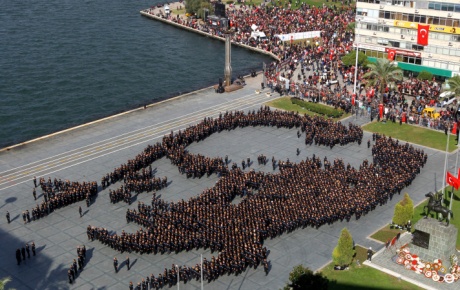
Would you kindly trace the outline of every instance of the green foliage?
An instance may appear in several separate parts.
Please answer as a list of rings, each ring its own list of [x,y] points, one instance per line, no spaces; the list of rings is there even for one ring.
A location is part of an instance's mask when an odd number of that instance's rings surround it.
[[[314,273],[308,268],[302,265],[298,265],[293,268],[289,275],[289,279],[290,283],[283,288],[286,289],[300,290],[305,289],[313,289],[324,290],[328,289],[328,278],[324,277],[322,273]]]
[[[6,277],[2,279],[0,279],[0,290],[4,290],[6,286],[7,283],[11,281],[11,278],[10,277]]]
[[[432,80],[433,76],[433,74],[429,72],[425,71],[422,71],[418,74],[417,79],[422,80]]]
[[[383,95],[385,87],[388,85],[394,84],[395,81],[399,81],[403,79],[403,73],[402,69],[398,67],[391,62],[387,59],[380,58],[376,60],[376,63],[370,63],[367,65],[371,70],[362,77],[368,80],[368,84],[371,86],[378,85],[379,87],[379,91],[381,94],[381,98],[380,102],[383,103]]]
[[[186,12],[189,13],[194,13],[199,14],[199,13],[203,8],[207,8],[210,9],[211,7],[210,3],[206,1],[200,0],[187,0],[185,3]]]
[[[352,22],[348,23],[346,27],[346,31],[350,32],[354,32],[356,27],[356,22]]]
[[[353,239],[350,233],[347,229],[348,228],[344,228],[341,232],[341,234],[339,238],[337,246],[333,249],[332,257],[334,264],[340,266],[344,266],[349,265],[352,261],[354,254],[355,256],[355,251],[353,247]]]
[[[399,225],[405,225],[407,224],[409,220],[411,220],[414,214],[414,207],[413,202],[410,197],[406,192],[404,196],[404,197],[400,202],[395,205],[395,209],[394,213],[393,222]]]
[[[341,117],[344,113],[342,110],[338,110],[331,107],[325,106],[321,104],[318,104],[304,101],[297,98],[291,98],[291,102],[310,111],[323,115],[325,115],[329,117],[337,118]]]
[[[226,4],[229,5],[233,4],[235,2],[233,1],[227,1]]]
[[[356,62],[356,51],[354,50],[345,55],[341,58],[342,62],[345,66],[354,66]],[[369,63],[367,56],[362,52],[360,50],[358,53],[358,66],[367,66]]]
[[[456,96],[460,96],[460,75],[457,75],[447,80],[447,84],[448,84],[450,88],[447,90],[454,92]]]

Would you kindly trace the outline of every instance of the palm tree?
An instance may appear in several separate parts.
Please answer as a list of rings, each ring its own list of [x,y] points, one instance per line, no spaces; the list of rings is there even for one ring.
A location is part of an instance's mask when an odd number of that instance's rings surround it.
[[[460,75],[457,75],[447,80],[447,85],[448,83],[449,87],[448,91],[450,91],[454,92],[456,96],[460,96]]]
[[[11,279],[10,277],[6,277],[2,279],[0,279],[0,290],[4,290],[5,289],[5,285],[12,280]]]
[[[399,81],[403,79],[403,73],[402,69],[398,67],[392,62],[386,59],[377,59],[376,63],[372,63],[368,64],[370,71],[365,74],[363,78],[368,80],[368,84],[372,86],[377,85],[379,86],[380,98],[380,103],[383,103],[383,95],[385,88],[388,84],[392,84],[396,81]]]

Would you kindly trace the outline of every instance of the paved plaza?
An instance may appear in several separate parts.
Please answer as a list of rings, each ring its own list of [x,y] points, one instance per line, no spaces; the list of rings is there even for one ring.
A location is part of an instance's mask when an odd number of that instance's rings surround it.
[[[258,109],[263,103],[278,97],[266,95],[267,89],[259,94],[254,91],[260,88],[261,77],[247,79],[248,85],[241,90],[226,94],[216,94],[213,89],[209,88],[178,98],[104,120],[7,150],[0,152],[0,206],[1,210],[0,227],[1,246],[0,255],[0,277],[12,276],[13,281],[6,286],[19,289],[128,289],[129,280],[136,284],[151,274],[157,275],[174,264],[191,266],[200,263],[200,256],[210,259],[210,251],[193,251],[176,254],[148,255],[129,254],[132,266],[129,272],[123,262],[127,254],[121,254],[97,241],[91,242],[87,239],[86,228],[89,224],[118,232],[132,232],[138,229],[138,225],[126,223],[125,215],[127,208],[136,208],[138,200],[150,204],[151,194],[142,192],[130,207],[122,202],[115,204],[109,203],[108,190],[120,187],[120,182],[100,192],[95,202],[88,209],[83,201],[58,210],[46,217],[29,224],[23,224],[21,213],[26,209],[31,210],[36,204],[32,195],[33,176],[74,181],[96,181],[100,184],[101,177],[140,153],[147,145],[159,141],[164,135],[225,111]],[[367,238],[370,234],[391,221],[394,205],[401,199],[402,194],[358,220],[354,218],[349,222],[339,222],[317,228],[300,229],[265,242],[272,267],[267,277],[261,267],[247,270],[239,276],[224,276],[213,282],[204,282],[204,289],[280,289],[286,284],[290,272],[295,265],[302,264],[316,270],[331,261],[331,255],[343,226],[348,228],[357,244],[379,250],[383,245]],[[228,155],[230,160],[239,163],[248,157],[255,162],[259,153],[280,160],[289,159],[295,163],[314,154],[322,159],[326,156],[331,161],[338,157],[356,167],[365,159],[372,161],[371,150],[367,148],[367,141],[372,135],[365,133],[362,145],[352,144],[330,148],[304,145],[304,136],[297,138],[295,129],[267,127],[248,127],[214,134],[202,142],[193,144],[188,148],[191,152],[213,157]],[[171,183],[168,187],[157,192],[166,201],[176,201],[198,195],[206,188],[213,186],[218,179],[215,175],[198,179],[186,179],[165,157],[152,164],[158,178],[166,176]],[[435,187],[435,172],[441,173],[446,153],[424,148],[429,156],[426,165],[411,186],[402,191],[409,193],[415,203],[422,201],[425,193],[442,186],[442,176],[438,175]],[[67,279],[67,271],[72,261],[77,258],[77,248],[80,244],[87,247],[87,265],[71,286]],[[37,256],[27,259],[25,264],[16,265],[15,250],[32,241],[37,245]],[[262,166],[254,162],[250,169],[273,172],[271,165]],[[180,289],[200,289],[200,281],[180,285]],[[116,275],[111,262],[115,256],[121,263],[120,271]],[[368,122],[367,118],[351,117],[343,122],[351,121],[360,124]],[[5,218],[6,211],[10,212],[13,221],[9,225]],[[455,154],[450,154],[448,164],[455,164]],[[85,214],[80,218],[77,210],[81,205]],[[300,155],[296,155],[296,148],[301,150]],[[37,193],[41,202],[41,189]]]

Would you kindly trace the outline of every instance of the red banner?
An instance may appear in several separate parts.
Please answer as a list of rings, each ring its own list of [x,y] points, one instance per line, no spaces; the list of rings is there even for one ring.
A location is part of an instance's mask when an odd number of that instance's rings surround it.
[[[395,57],[396,51],[393,49],[388,49],[388,54],[387,56],[388,60],[393,61]]]
[[[426,25],[418,24],[417,39],[417,44],[424,46],[428,45],[428,37],[429,29],[430,25]]]

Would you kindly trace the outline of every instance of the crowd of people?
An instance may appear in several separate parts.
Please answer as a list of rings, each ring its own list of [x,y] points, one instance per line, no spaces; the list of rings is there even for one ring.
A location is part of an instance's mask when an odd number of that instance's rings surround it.
[[[78,182],[66,180],[66,181],[59,180],[55,178],[53,182],[49,176],[47,181],[42,176],[39,180],[39,185],[41,188],[43,195],[43,201],[32,209],[32,216],[31,218],[29,210],[23,211],[23,218],[24,224],[43,218],[47,216],[57,209],[59,209],[75,203],[81,201],[85,200],[88,208],[96,197],[99,190],[97,182]],[[35,177],[34,179],[34,187],[38,186]]]
[[[136,252],[142,254],[179,252],[202,248],[219,253],[202,266],[205,279],[213,280],[224,274],[239,274],[247,268],[262,265],[268,271],[268,250],[263,246],[264,240],[275,237],[302,227],[318,227],[340,220],[350,220],[354,214],[357,218],[384,204],[404,187],[409,185],[425,163],[427,156],[423,151],[383,136],[375,135],[372,165],[366,159],[357,170],[339,159],[324,161],[324,166],[318,157],[307,158],[298,164],[278,161],[280,174],[257,172],[249,168],[245,171],[239,167],[230,169],[222,157],[211,158],[187,152],[186,147],[193,142],[203,140],[212,133],[248,126],[269,126],[297,128],[306,135],[305,142],[309,145],[313,139],[317,144],[327,146],[362,142],[362,129],[354,125],[346,126],[330,120],[288,112],[272,111],[267,106],[246,114],[241,112],[227,112],[214,119],[206,118],[201,122],[178,132],[166,135],[163,140],[155,145],[159,152],[163,152],[183,174],[192,171],[200,175],[218,173],[221,177],[214,187],[205,190],[198,196],[176,202],[166,202],[153,195],[151,206],[139,203],[137,210],[129,209],[126,215],[127,221],[141,224],[141,228],[134,233],[113,233],[105,228],[88,226],[88,239],[99,241],[118,251]],[[154,288],[177,282],[177,270],[175,266],[156,277],[152,275],[148,280]],[[194,268],[185,266],[179,269],[180,279],[185,282],[196,277]],[[143,155],[153,161],[146,152],[152,149],[147,149],[127,164],[136,164],[135,160],[147,167],[150,163],[141,161]],[[231,204],[236,195],[243,198],[239,205]]]
[[[235,31],[231,42],[252,46],[273,53],[278,60],[268,65],[265,73],[266,85],[274,91],[284,94],[291,94],[317,102],[322,102],[350,112],[356,100],[356,111],[377,120],[379,100],[378,86],[368,86],[363,76],[368,71],[360,66],[357,72],[357,96],[352,99],[355,67],[344,65],[341,58],[353,50],[354,32],[347,28],[349,24],[355,21],[355,11],[353,5],[315,7],[307,4],[301,4],[298,9],[291,9],[291,3],[284,6],[272,0],[272,6],[264,5],[259,6],[240,4],[242,5],[227,5],[226,14]],[[386,106],[384,119],[393,120],[404,120],[409,123],[441,130],[452,127],[455,117],[457,103],[440,110],[441,118],[436,119],[422,114],[423,108],[439,105],[439,98],[442,88],[441,84],[435,80],[419,80],[410,73],[407,78],[393,86],[387,86],[382,94]],[[227,27],[217,25],[213,22],[204,22],[193,19],[186,19],[170,15],[169,20],[213,35],[222,36]],[[320,37],[300,42],[283,42],[277,35],[306,31],[321,31]],[[264,32],[266,37],[258,38],[251,35],[255,26],[257,31]],[[296,70],[300,66],[303,73],[295,75]],[[147,13],[153,13],[153,9],[147,9]],[[414,99],[407,103],[406,97]],[[158,15],[164,17],[168,15]]]

